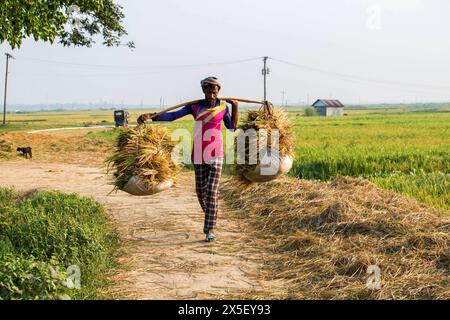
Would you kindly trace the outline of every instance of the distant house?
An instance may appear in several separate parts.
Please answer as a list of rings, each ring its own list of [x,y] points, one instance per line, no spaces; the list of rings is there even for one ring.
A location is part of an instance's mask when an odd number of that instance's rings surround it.
[[[316,111],[319,116],[344,116],[344,110],[345,106],[338,100],[334,100],[318,99],[313,105]]]

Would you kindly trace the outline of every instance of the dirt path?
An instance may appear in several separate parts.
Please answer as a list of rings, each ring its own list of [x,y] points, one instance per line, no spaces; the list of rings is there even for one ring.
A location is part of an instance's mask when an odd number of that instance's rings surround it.
[[[192,173],[183,173],[178,186],[170,190],[151,197],[134,197],[122,192],[110,194],[111,186],[101,168],[34,161],[1,162],[0,187],[7,186],[26,191],[34,189],[51,190],[60,190],[66,192],[76,192],[86,196],[91,196],[104,205],[122,237],[124,254],[120,260],[126,269],[113,277],[117,284],[108,290],[108,294],[119,299],[127,298],[136,299],[191,299],[232,298],[238,293],[249,290],[261,290],[271,285],[260,282],[257,275],[259,263],[263,257],[252,251],[251,246],[240,237],[241,231],[238,225],[228,217],[223,203],[221,203],[219,241],[213,244],[203,243],[202,227],[203,215],[197,202],[194,190],[194,177]]]

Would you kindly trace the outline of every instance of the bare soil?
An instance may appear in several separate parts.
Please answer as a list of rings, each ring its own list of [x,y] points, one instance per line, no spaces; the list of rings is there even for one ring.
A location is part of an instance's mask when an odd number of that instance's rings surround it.
[[[260,269],[265,253],[255,249],[234,217],[237,213],[232,213],[222,202],[219,217],[218,241],[211,244],[205,243],[202,232],[203,214],[197,201],[194,189],[194,173],[183,173],[177,186],[168,191],[149,197],[135,197],[122,192],[111,193],[112,187],[102,164],[105,155],[83,152],[79,152],[75,158],[61,157],[57,154],[51,154],[31,160],[18,159],[0,162],[0,187],[12,187],[22,191],[39,190],[57,190],[92,197],[104,206],[112,222],[118,230],[122,239],[121,253],[119,261],[123,267],[110,277],[114,284],[105,293],[107,298],[122,299],[230,299],[243,296],[250,292],[268,292],[284,286],[279,283],[269,283],[261,280]],[[40,135],[34,138],[36,142],[43,138],[55,139],[49,135]],[[76,138],[61,136],[74,144]],[[55,148],[62,148],[58,141]],[[65,144],[63,152],[68,146]],[[72,148],[79,149],[79,145]]]

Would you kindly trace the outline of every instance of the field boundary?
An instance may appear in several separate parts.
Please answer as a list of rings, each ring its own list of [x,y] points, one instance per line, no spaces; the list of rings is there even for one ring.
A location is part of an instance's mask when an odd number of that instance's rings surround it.
[[[69,130],[73,130],[92,129],[101,129],[114,128],[114,126],[90,126],[86,127],[74,127],[62,128],[46,129],[30,131],[26,132],[29,134],[32,134],[48,132],[52,132]]]

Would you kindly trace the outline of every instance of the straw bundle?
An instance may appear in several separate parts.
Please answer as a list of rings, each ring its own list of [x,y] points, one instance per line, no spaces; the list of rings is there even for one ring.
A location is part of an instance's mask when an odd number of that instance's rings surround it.
[[[229,205],[238,211],[246,230],[254,230],[253,245],[271,252],[262,270],[268,279],[276,279],[289,283],[290,288],[278,298],[307,299],[450,299],[450,217],[447,212],[441,212],[398,194],[382,190],[366,180],[340,177],[328,184],[285,177],[264,185],[253,184],[245,189],[233,180],[223,185],[224,198]],[[381,271],[381,285],[379,289],[367,287],[369,266],[378,266]],[[256,293],[253,299],[262,297]]]
[[[279,143],[278,150],[280,154],[280,157],[287,156],[293,157],[293,139],[292,126],[285,111],[278,109],[273,109],[270,107],[269,109],[253,110],[248,111],[242,125],[238,127],[245,132],[250,129],[254,129],[259,137],[260,130],[264,129],[267,133],[267,140],[263,139],[258,142],[257,153],[257,164],[250,164],[249,158],[250,148],[250,144],[246,142],[244,151],[245,157],[245,164],[237,164],[235,168],[237,174],[243,182],[248,179],[244,178],[246,174],[253,171],[260,164],[259,143],[267,144],[267,149],[270,151],[272,147],[271,144],[272,139],[271,139],[273,130],[278,130],[279,134]],[[256,141],[250,141],[250,143],[256,143]]]
[[[13,149],[12,147],[12,143],[2,139],[0,139],[0,158],[9,158]]]
[[[108,167],[108,171],[114,169],[115,185],[116,189],[123,190],[126,184],[135,176],[150,189],[152,187],[169,180],[175,180],[180,168],[178,164],[174,163],[171,158],[172,151],[176,144],[172,141],[170,131],[163,127],[153,125],[148,127],[139,127],[135,129],[127,128],[121,130],[117,140],[117,145],[114,153],[111,157],[107,159]]]

